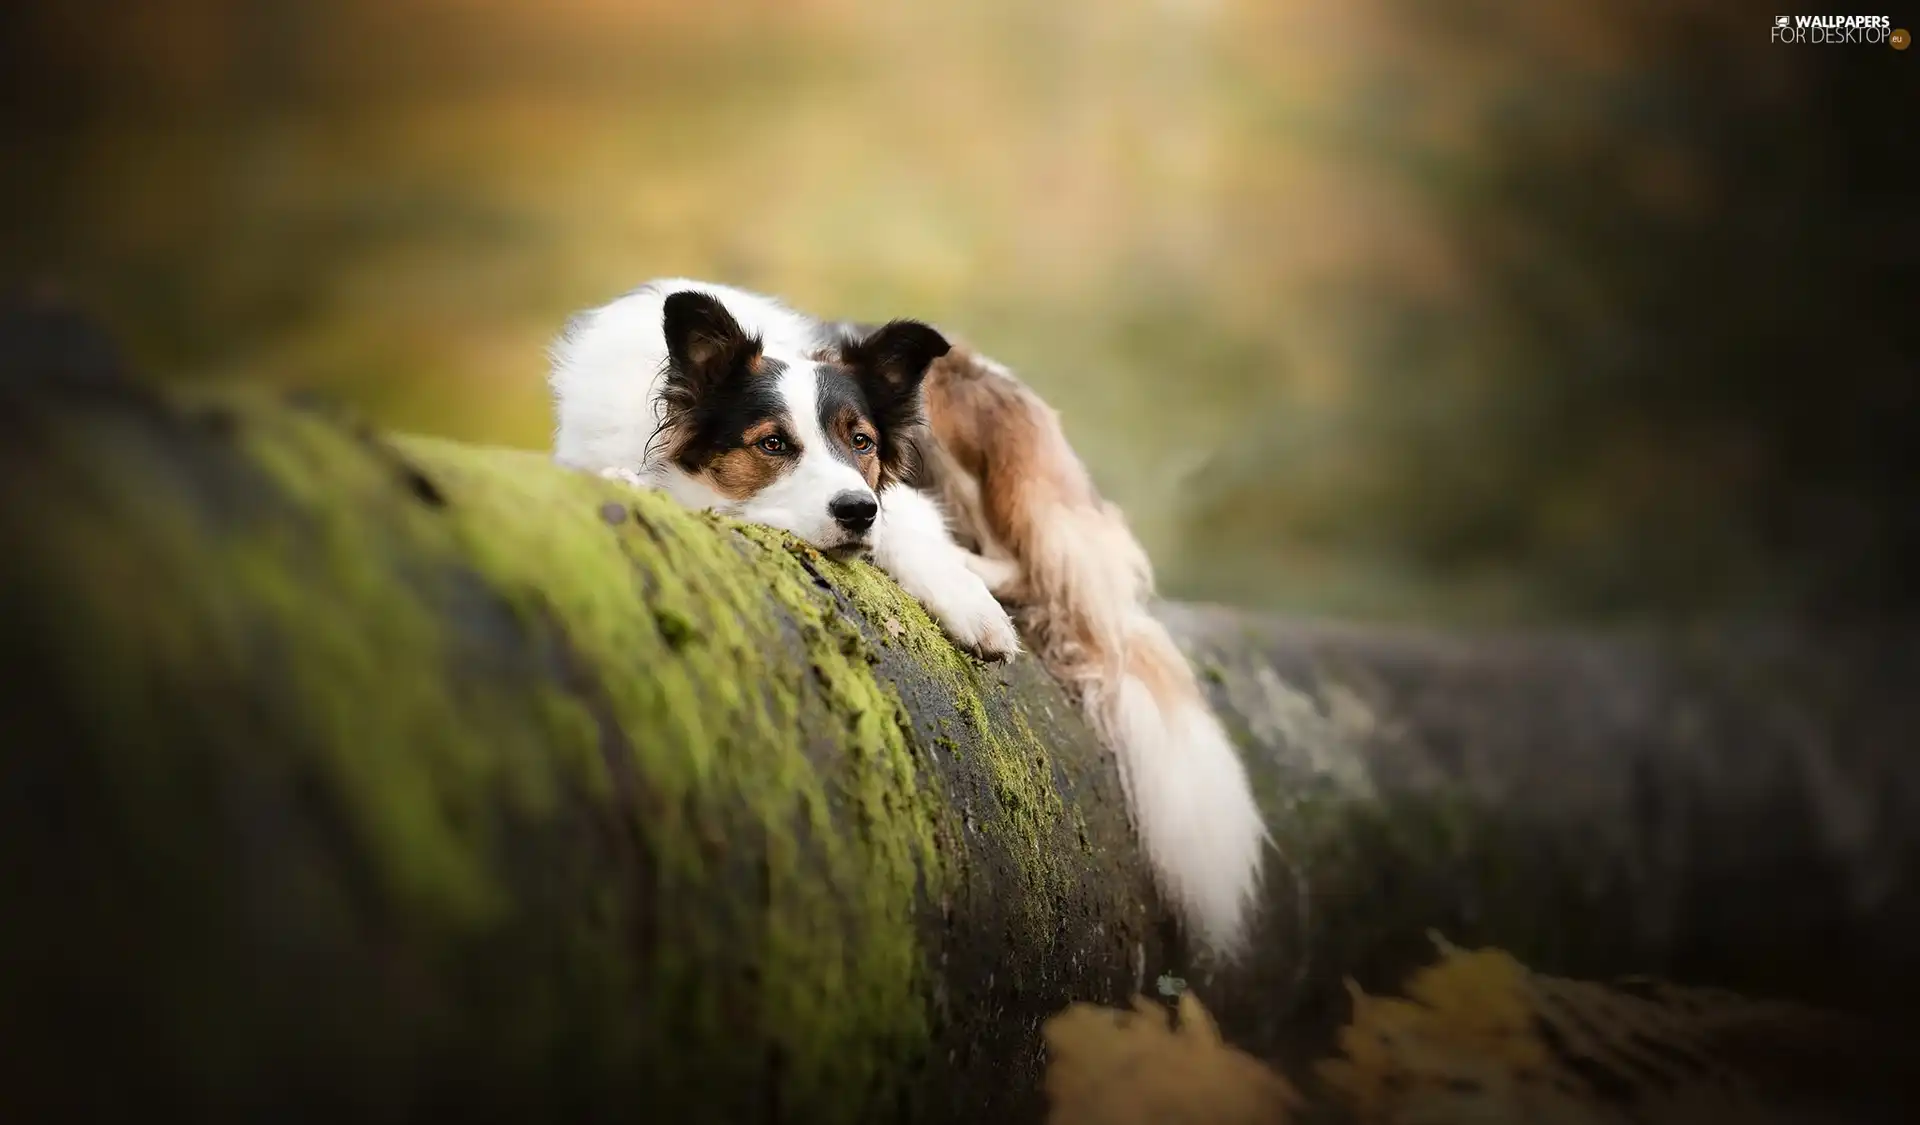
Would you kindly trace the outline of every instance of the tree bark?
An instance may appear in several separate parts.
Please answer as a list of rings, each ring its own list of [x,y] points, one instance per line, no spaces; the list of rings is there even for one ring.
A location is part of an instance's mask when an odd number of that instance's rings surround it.
[[[38,1121],[183,1109],[201,1120],[596,1119],[859,1121],[1037,1119],[1041,1021],[1074,999],[1112,1002],[1180,976],[1247,1050],[1280,1058],[1321,1054],[1345,1012],[1343,977],[1386,988],[1429,954],[1428,928],[1578,976],[1651,971],[1876,1014],[1912,1004],[1920,814],[1913,631],[1717,633],[1706,637],[1440,637],[1300,624],[1192,607],[1165,607],[1245,750],[1276,841],[1260,944],[1247,966],[1208,975],[1194,969],[1150,890],[1109,759],[1041,668],[982,666],[954,652],[916,604],[872,568],[554,467],[542,455],[379,435],[317,405],[262,394],[166,395],[125,380],[55,322],[5,333],[0,485],[7,748],[0,778],[0,1117]]]

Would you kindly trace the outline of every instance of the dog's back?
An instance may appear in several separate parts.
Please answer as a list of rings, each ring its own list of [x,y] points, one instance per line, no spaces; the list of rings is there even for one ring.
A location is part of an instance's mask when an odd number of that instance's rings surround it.
[[[1116,756],[1142,843],[1162,889],[1204,945],[1229,957],[1243,946],[1255,904],[1267,834],[1243,766],[1181,651],[1147,606],[1153,587],[1151,564],[1117,507],[1102,498],[1066,438],[1055,411],[1004,367],[960,345],[931,367],[924,385],[927,433],[921,482],[939,493],[959,536],[983,557],[981,572],[997,595],[1014,606],[1029,646],[1071,693]]]

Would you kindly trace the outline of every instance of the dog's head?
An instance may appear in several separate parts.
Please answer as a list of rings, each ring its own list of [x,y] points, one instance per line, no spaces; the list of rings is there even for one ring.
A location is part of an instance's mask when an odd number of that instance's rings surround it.
[[[759,337],[746,332],[718,299],[698,291],[670,294],[663,306],[663,328],[669,358],[661,395],[666,410],[659,430],[666,460],[712,495],[712,506],[746,520],[789,530],[825,551],[853,551],[864,547],[879,510],[879,492],[907,471],[913,447],[912,430],[920,423],[921,383],[930,364],[950,349],[936,330],[915,321],[896,321],[864,335],[845,336],[836,348],[803,354],[770,354]]]

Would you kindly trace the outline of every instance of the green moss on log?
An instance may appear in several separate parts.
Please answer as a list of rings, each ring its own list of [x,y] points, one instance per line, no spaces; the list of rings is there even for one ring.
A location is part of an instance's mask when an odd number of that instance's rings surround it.
[[[34,513],[46,580],[75,614],[57,638],[73,680],[102,686],[91,708],[105,747],[118,729],[151,729],[155,746],[197,741],[208,775],[232,768],[222,755],[258,755],[257,766],[308,777],[352,841],[367,885],[328,889],[333,897],[376,896],[383,916],[422,951],[477,940],[536,940],[602,1009],[601,1070],[644,1065],[654,1090],[679,1088],[690,1105],[713,1104],[712,1084],[754,1091],[807,1120],[855,1119],[891,1102],[930,1040],[928,959],[921,947],[922,905],[941,900],[968,831],[987,832],[1018,860],[1026,930],[1052,934],[1072,879],[1048,845],[1064,812],[1051,760],[1018,707],[988,708],[982,666],[952,648],[919,605],[867,564],[836,562],[781,534],[686,511],[664,498],[555,468],[544,456],[419,439],[384,440],[324,413],[220,395],[180,417],[213,433],[261,487],[246,503],[275,509],[273,519],[224,519],[145,442],[117,442],[110,426],[62,436],[63,470],[86,501]],[[975,821],[947,806],[893,686],[874,674],[882,645],[899,646],[952,701],[963,753],[982,756],[998,802]],[[597,868],[563,856],[551,905],[586,912],[561,951],[551,949],[553,920],[533,925],[519,850],[562,857],[540,840],[578,818],[583,805],[611,829]],[[197,715],[197,731],[176,730],[182,701],[245,698],[271,698],[273,732],[300,731],[299,739],[248,745],[242,716]],[[580,998],[559,994],[513,1013],[525,1028],[488,1047],[508,1070],[548,1064],[512,1056]],[[533,642],[538,668],[493,667],[501,631]],[[104,767],[129,783],[169,766],[158,756]]]

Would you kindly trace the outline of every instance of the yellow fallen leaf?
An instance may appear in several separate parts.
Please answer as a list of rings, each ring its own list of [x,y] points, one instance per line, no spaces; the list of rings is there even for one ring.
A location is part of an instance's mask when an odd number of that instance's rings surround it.
[[[1224,1043],[1211,1016],[1191,993],[1183,993],[1179,1002],[1179,1025],[1175,1029],[1165,1008],[1143,997],[1135,998],[1131,1012],[1078,1003],[1048,1021],[1042,1031],[1049,1055],[1045,1086],[1049,1101],[1048,1125],[1286,1125],[1300,1098],[1287,1081],[1255,1059]]]

